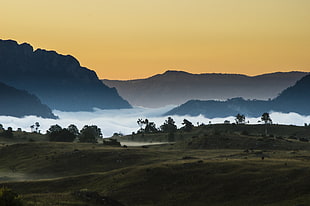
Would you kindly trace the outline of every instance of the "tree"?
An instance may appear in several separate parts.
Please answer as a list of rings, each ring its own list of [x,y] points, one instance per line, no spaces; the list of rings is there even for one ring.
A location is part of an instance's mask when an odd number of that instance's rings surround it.
[[[50,126],[49,130],[47,130],[47,133],[58,132],[62,130],[62,127],[56,124],[57,125],[54,125]]]
[[[188,132],[192,130],[194,126],[191,122],[186,119],[184,119],[182,125],[184,125],[182,128],[183,130]]]
[[[36,126],[32,125],[29,127],[31,128],[31,132],[34,132],[34,127]]]
[[[262,114],[261,119],[265,124],[265,136],[269,135],[268,134],[267,128],[267,124],[272,124],[272,121],[270,117],[269,113],[266,112]]]
[[[140,130],[141,132],[144,124],[144,121],[142,119],[138,119],[137,122],[138,126],[139,124]]]
[[[245,122],[245,116],[238,113],[236,116],[235,120],[236,122],[236,124],[244,124]]]
[[[62,128],[58,125],[52,125],[47,132],[48,135],[50,139],[50,141],[63,142],[71,142],[75,140],[76,136],[76,135],[69,131],[68,129]]]
[[[266,112],[262,114],[261,119],[264,123],[265,121],[265,124],[272,124],[272,119],[270,117],[269,113]]]
[[[157,130],[156,125],[154,122],[148,122],[148,123],[145,128],[145,132],[148,133],[154,133],[158,132],[158,128]]]
[[[68,131],[76,136],[76,137],[80,134],[78,129],[77,126],[73,125],[75,124],[70,124],[67,129],[68,129]]]
[[[35,122],[35,129],[38,134],[38,130],[40,126],[39,122]],[[39,133],[40,133],[40,132],[39,131]]]
[[[98,139],[102,138],[102,136],[101,129],[99,128],[95,125],[90,126],[86,125],[85,125],[80,132],[79,139],[80,142],[97,143],[98,141]]]
[[[165,120],[164,124],[160,126],[161,130],[161,131],[169,133],[173,133],[177,130],[177,126],[175,125],[175,121],[170,117],[169,116],[167,120]]]
[[[153,133],[158,132],[158,131],[154,122],[150,122],[148,119],[142,120],[143,119],[138,119],[138,121],[137,122],[140,127],[139,131],[137,132],[140,133]]]
[[[60,131],[53,132],[49,134],[50,140],[50,141],[63,142],[73,142],[75,140],[76,136],[67,129],[65,128]]]

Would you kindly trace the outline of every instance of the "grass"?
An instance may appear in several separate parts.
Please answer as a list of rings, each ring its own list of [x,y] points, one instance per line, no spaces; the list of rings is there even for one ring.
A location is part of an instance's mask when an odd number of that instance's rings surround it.
[[[281,126],[272,128],[273,137],[264,137],[259,133],[265,129],[261,126],[235,125],[209,125],[196,128],[191,132],[186,133],[180,131],[175,134],[178,142],[162,145],[156,145],[145,148],[140,147],[111,147],[98,144],[61,143],[42,141],[28,142],[24,140],[23,144],[19,141],[0,147],[0,186],[5,185],[19,193],[27,205],[101,205],[97,202],[78,198],[74,192],[86,189],[118,201],[127,206],[176,205],[180,206],[191,205],[195,206],[210,205],[267,205],[271,206],[290,205],[309,205],[310,199],[310,192],[308,188],[310,183],[310,142],[298,141],[299,137],[308,138],[308,128],[304,127]],[[156,141],[156,134],[143,136],[146,142]],[[164,142],[166,134],[159,134],[158,138]],[[128,142],[133,136],[121,137]],[[136,140],[141,141],[139,134],[135,136]],[[291,139],[293,133],[297,139]],[[247,130],[246,136],[243,131]]]

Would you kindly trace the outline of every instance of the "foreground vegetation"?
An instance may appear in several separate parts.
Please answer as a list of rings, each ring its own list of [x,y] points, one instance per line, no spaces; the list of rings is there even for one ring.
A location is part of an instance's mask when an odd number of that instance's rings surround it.
[[[9,188],[16,193],[24,205],[97,205],[128,206],[135,205],[140,206],[163,205],[263,205],[308,205],[310,201],[310,192],[308,188],[310,181],[310,127],[303,127],[276,125],[226,125],[202,125],[187,131],[183,129],[176,130],[173,134],[174,141],[167,143],[171,137],[171,133],[160,132],[147,134],[143,133],[112,137],[128,146],[108,146],[101,143],[69,143],[51,142],[47,136],[34,133],[13,132],[13,138],[0,137],[0,188]],[[130,147],[128,143],[144,141],[145,146]],[[162,142],[162,145],[147,145],[155,142]]]

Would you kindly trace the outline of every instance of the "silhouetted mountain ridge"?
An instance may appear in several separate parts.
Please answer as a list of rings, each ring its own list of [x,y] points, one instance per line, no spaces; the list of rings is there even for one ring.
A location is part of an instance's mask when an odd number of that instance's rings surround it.
[[[173,71],[169,70],[162,74],[158,74],[145,79],[130,80],[126,81],[110,80],[102,80],[106,85],[117,88],[118,92],[133,105],[148,107],[159,107],[167,105],[178,105],[192,99],[207,100],[224,100],[242,96],[245,99],[256,99],[265,100],[274,98],[282,91],[286,88],[295,84],[297,80],[298,80],[309,73],[294,71],[296,72],[279,72],[254,76],[248,76],[240,74],[226,74],[216,73],[194,74],[182,71]]]
[[[79,62],[73,57],[69,55],[63,55],[59,54],[54,51],[47,51],[42,49],[38,49],[34,51],[32,46],[26,43],[20,44],[12,40],[0,40],[0,68],[1,72],[0,81],[19,89],[24,89],[38,96],[42,101],[53,109],[68,111],[88,111],[94,108],[107,109],[131,108],[130,104],[119,96],[116,89],[110,88],[103,84],[98,78],[95,72],[84,67],[81,67]]]
[[[32,115],[41,117],[46,118],[53,118],[53,119],[57,118],[52,112],[50,108],[48,108],[48,106],[42,104],[41,102],[36,96],[32,95],[25,91],[16,89],[0,82],[0,92],[1,96],[0,107],[0,115],[19,117],[27,116],[28,115]]]
[[[293,86],[286,89],[277,97],[273,99],[268,101],[256,100],[245,100],[242,98],[237,98],[229,99],[226,101],[216,101],[212,100],[206,101],[195,100],[191,100],[173,109],[164,115],[187,115],[196,116],[201,114],[209,118],[221,117],[234,116],[239,113],[248,116],[253,117],[257,117],[261,116],[265,112],[269,112],[273,111],[286,113],[293,112],[298,113],[302,115],[310,115],[310,109],[309,105],[310,99],[310,75],[307,75],[300,80]]]

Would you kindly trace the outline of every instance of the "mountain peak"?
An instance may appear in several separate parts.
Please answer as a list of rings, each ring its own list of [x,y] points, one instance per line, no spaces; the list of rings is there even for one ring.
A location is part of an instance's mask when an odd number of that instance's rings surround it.
[[[191,74],[191,73],[179,70],[168,70],[166,71],[161,75],[163,75],[178,74]]]
[[[108,87],[99,80],[95,72],[84,67],[81,67],[79,61],[71,55],[63,55],[59,54],[55,51],[49,51],[42,49],[33,50],[32,46],[26,43],[20,44],[12,40],[0,40],[0,81],[19,89],[24,89],[40,98],[43,103],[48,105],[50,108],[65,111],[90,111],[94,108],[105,109],[110,109],[131,108],[130,104],[119,96],[116,90]]]

